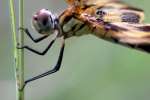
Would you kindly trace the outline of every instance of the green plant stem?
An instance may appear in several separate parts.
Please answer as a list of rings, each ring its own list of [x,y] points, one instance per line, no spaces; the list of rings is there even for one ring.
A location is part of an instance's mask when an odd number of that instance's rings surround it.
[[[24,90],[21,90],[24,84],[24,58],[23,54],[24,56],[24,52],[23,50],[19,50],[15,47],[17,47],[17,42],[20,44],[21,45],[23,45],[24,41],[23,42],[24,38],[23,35],[23,31],[20,30],[19,33],[18,38],[18,42],[17,40],[16,31],[16,21],[14,7],[14,0],[9,0],[10,2],[10,11],[11,21],[11,25],[13,37],[13,47],[15,63],[14,66],[15,64],[15,70],[16,86],[16,92],[17,100],[24,100]],[[23,0],[19,0],[19,27],[23,27]]]

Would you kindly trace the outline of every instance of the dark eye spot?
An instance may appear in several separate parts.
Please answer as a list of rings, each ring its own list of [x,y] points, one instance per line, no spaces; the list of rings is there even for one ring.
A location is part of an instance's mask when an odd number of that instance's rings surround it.
[[[48,21],[47,19],[44,19],[42,23],[44,25],[46,25]]]
[[[125,22],[138,23],[140,20],[140,16],[134,13],[133,13],[125,12],[127,13],[123,13],[121,17],[122,21]]]
[[[33,17],[33,18],[36,22],[38,19],[37,17]]]
[[[97,10],[96,14],[102,16],[106,14],[105,12],[101,10]]]

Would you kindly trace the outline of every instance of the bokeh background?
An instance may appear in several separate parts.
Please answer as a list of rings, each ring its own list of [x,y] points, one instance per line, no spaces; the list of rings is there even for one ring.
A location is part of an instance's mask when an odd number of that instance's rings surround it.
[[[30,83],[29,83],[25,89],[25,96],[26,100],[150,100],[150,55],[142,52],[127,48],[107,42],[90,35],[76,38],[76,37],[71,38],[66,41],[66,46],[61,70],[54,74]],[[16,96],[15,91],[15,79],[13,61],[13,51],[12,34],[10,28],[10,20],[8,0],[0,0],[0,100],[15,100]],[[46,55],[42,57],[25,50],[25,79],[27,79],[38,74],[48,70],[56,63],[58,55],[60,44],[60,40],[58,39],[52,49]],[[31,18],[34,12],[42,8],[47,8],[52,10],[50,11],[60,14],[67,6],[64,0],[25,0],[25,26],[32,32],[35,37],[39,36],[31,27]],[[150,11],[149,0],[123,0],[126,2],[137,7],[139,7],[145,10],[146,18],[145,22],[147,23],[150,22]],[[30,45],[39,50],[43,50],[46,46],[50,40],[50,38],[40,43],[34,44],[25,34],[25,44]],[[18,12],[18,0],[15,0],[16,12]],[[18,13],[16,13],[16,17],[18,21]]]

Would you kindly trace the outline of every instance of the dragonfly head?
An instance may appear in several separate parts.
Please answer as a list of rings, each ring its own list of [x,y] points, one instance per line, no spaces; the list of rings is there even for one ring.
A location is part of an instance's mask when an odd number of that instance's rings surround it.
[[[59,22],[57,17],[48,10],[46,9],[42,9],[40,10],[34,14],[32,18],[32,22],[33,26],[38,33],[45,35],[49,35],[53,33],[53,31],[59,29],[58,25],[59,27]]]

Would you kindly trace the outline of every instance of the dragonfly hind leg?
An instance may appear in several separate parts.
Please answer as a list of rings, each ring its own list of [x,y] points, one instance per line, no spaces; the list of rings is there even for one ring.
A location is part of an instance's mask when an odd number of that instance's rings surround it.
[[[41,78],[47,76],[56,72],[60,70],[58,69],[60,69],[63,57],[64,50],[65,46],[65,41],[63,37],[63,40],[60,51],[58,59],[56,64],[53,69],[50,70],[41,74],[31,78],[25,81],[24,84],[23,88],[20,90],[23,90],[28,83]]]

